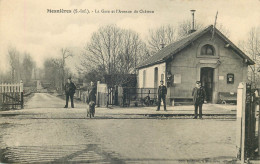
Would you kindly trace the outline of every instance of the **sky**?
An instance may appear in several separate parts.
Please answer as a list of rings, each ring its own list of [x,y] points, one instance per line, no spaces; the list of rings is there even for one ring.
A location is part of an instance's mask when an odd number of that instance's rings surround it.
[[[73,52],[75,56],[68,58],[66,65],[75,71],[75,65],[79,64],[79,56],[85,46],[89,41],[93,32],[97,31],[99,27],[107,25],[114,24],[122,28],[131,29],[139,33],[144,41],[147,39],[149,29],[153,29],[168,24],[175,26],[183,20],[192,19],[190,9],[195,9],[195,19],[205,25],[214,24],[216,12],[218,11],[217,24],[221,24],[230,31],[230,40],[236,44],[241,40],[246,40],[248,31],[253,27],[260,26],[260,0],[200,0],[105,0],[61,0],[57,1],[49,0],[0,0],[0,70],[5,72],[8,68],[8,47],[14,47],[22,54],[25,52],[30,53],[33,59],[35,60],[38,67],[43,67],[44,60],[51,57],[61,57],[61,48],[70,48]],[[138,13],[102,13],[102,10],[109,11],[115,10],[128,11],[138,11]],[[71,13],[49,13],[48,10],[71,10]],[[87,10],[91,13],[73,13],[77,10]],[[141,13],[140,10],[153,11],[153,13]]]

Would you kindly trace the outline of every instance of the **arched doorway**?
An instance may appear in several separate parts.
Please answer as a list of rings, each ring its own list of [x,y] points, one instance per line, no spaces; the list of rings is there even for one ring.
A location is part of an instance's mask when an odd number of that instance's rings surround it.
[[[203,67],[202,69],[201,67],[200,74],[200,80],[202,84],[202,85],[205,89],[207,97],[206,99],[208,102],[212,102],[213,92],[213,86],[214,82],[213,84],[214,78],[213,80],[214,76],[214,68],[208,67]]]

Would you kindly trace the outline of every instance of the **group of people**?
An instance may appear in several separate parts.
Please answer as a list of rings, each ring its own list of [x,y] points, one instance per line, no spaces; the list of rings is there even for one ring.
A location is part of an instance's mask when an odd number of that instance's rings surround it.
[[[73,100],[76,89],[76,87],[74,83],[72,81],[70,76],[67,80],[67,83],[65,85],[66,104],[64,108],[68,108],[68,103],[70,98],[71,104],[71,108],[74,108],[74,102]],[[90,108],[95,108],[92,110],[95,110],[96,96],[96,91],[94,85],[94,84],[91,80],[90,87],[87,98],[87,103],[88,103]]]
[[[197,119],[198,117],[198,107],[199,109],[199,118],[202,119],[202,106],[206,99],[206,94],[205,89],[201,86],[201,82],[197,80],[196,85],[192,92],[194,108],[195,108],[194,115],[194,119]],[[156,112],[160,110],[161,102],[162,101],[163,101],[164,107],[164,111],[166,111],[166,101],[167,89],[165,85],[162,84],[165,82],[161,81],[160,82],[161,84],[158,89],[158,104]]]
[[[199,81],[196,82],[196,87],[194,88],[192,92],[194,107],[195,108],[194,119],[197,119],[198,117],[198,108],[199,110],[199,118],[202,119],[202,106],[205,101],[206,97],[206,93],[204,88],[201,86],[201,82]],[[64,108],[68,108],[68,103],[70,98],[71,102],[71,107],[74,108],[74,104],[73,99],[75,92],[76,88],[75,84],[71,81],[71,77],[69,77],[66,84],[65,84],[66,104]],[[163,101],[164,107],[164,111],[166,111],[166,101],[167,89],[163,81],[160,81],[161,84],[160,85],[158,89],[158,104],[156,112],[160,110],[161,102],[162,101]],[[91,81],[91,86],[89,91],[87,99],[87,103],[89,104],[89,108],[95,108],[96,98],[96,92],[93,81],[92,83]]]

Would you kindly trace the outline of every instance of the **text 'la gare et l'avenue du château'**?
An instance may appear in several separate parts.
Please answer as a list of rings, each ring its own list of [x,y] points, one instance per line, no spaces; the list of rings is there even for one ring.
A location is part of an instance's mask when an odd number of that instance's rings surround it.
[[[144,14],[148,14],[155,13],[155,11],[151,10],[146,10],[142,9],[138,10],[124,10],[118,9],[112,10],[100,9],[102,10],[98,9],[91,10],[87,9],[74,9],[70,10],[69,8],[69,10],[65,9],[47,9],[47,13],[66,13],[70,14],[74,13],[75,14],[79,13],[92,14],[90,13],[97,14],[103,14],[101,13],[106,14],[130,14],[135,13],[135,14],[139,13]]]

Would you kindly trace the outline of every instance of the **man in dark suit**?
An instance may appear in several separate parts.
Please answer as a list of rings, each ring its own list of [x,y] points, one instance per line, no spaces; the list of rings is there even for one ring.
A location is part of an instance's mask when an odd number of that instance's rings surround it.
[[[159,111],[160,110],[161,100],[163,100],[164,107],[164,111],[166,111],[166,101],[165,101],[167,93],[167,89],[166,86],[163,85],[164,82],[161,80],[160,82],[161,84],[158,89],[158,106],[157,111]]]
[[[68,103],[70,97],[71,103],[71,107],[74,108],[74,104],[73,99],[75,92],[76,88],[75,84],[71,81],[71,77],[70,76],[67,80],[67,84],[66,82],[65,86],[66,102],[66,104],[64,108],[68,108]]]
[[[197,119],[198,111],[198,107],[199,109],[199,118],[202,119],[202,106],[204,102],[204,101],[206,98],[206,93],[204,89],[201,85],[201,82],[199,81],[196,82],[196,87],[194,88],[192,93],[194,106],[195,108],[195,114],[194,119]]]

